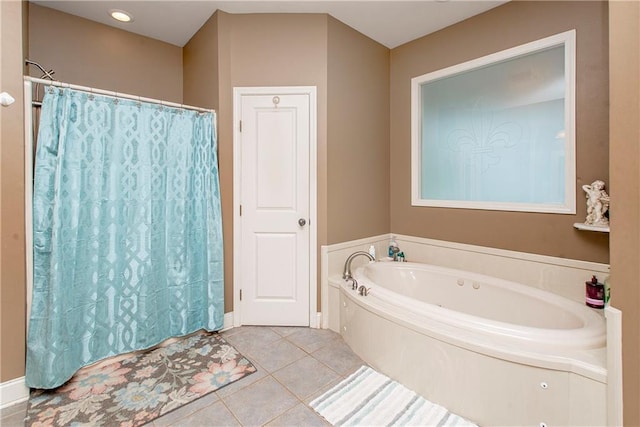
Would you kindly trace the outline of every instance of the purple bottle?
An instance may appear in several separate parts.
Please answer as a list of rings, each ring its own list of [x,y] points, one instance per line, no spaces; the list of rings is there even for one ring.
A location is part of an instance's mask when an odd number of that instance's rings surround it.
[[[600,309],[604,308],[604,284],[598,282],[595,274],[590,281],[585,282],[586,292],[586,305],[590,307]]]

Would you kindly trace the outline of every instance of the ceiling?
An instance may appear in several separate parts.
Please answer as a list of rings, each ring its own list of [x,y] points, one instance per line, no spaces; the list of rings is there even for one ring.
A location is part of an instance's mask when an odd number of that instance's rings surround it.
[[[278,1],[262,0],[256,1],[234,0],[221,1],[207,0],[192,1],[160,0],[73,0],[69,1],[47,0],[31,0],[34,3],[179,46],[184,46],[188,41],[217,9],[233,14],[248,13],[327,13],[390,49],[483,12],[507,2],[509,0],[420,0],[406,1],[398,0],[320,1],[316,0]],[[108,14],[109,9],[125,10],[134,16],[134,21],[126,24],[115,21]]]

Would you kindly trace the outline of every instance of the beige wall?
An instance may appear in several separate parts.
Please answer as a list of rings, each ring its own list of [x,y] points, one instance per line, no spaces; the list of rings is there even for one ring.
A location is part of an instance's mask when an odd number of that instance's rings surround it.
[[[216,13],[205,23],[183,48],[183,100],[185,104],[214,109],[218,109],[219,97],[219,73],[218,68],[219,64],[218,41],[218,14]]]
[[[11,92],[18,101],[12,107],[0,109],[2,123],[0,149],[2,187],[1,234],[1,291],[0,382],[24,376],[25,350],[25,283],[24,190],[23,179],[24,173],[22,89],[23,61],[23,43],[29,42],[29,57],[48,69],[53,68],[56,72],[55,77],[61,81],[178,102],[182,102],[182,49],[171,45],[32,4],[28,7],[29,25],[23,25],[23,8],[21,2],[1,1],[2,90]],[[41,76],[31,68],[32,75]]]
[[[228,105],[231,99],[222,86],[222,81],[229,82],[230,56],[230,19],[226,13],[217,11],[196,33],[184,47],[184,103],[205,106],[216,109],[217,117],[218,152],[223,222],[224,256],[224,289],[225,313],[233,311],[233,174],[233,151],[232,130],[226,133],[225,128],[232,114],[232,110],[220,108],[221,104]]]
[[[221,37],[218,23],[221,12],[216,12],[196,33],[183,48],[183,100],[185,104],[215,109],[217,114],[218,128],[218,152],[223,221],[224,255],[224,274],[225,284],[224,297],[225,305],[224,309],[225,313],[233,311],[233,256],[232,245],[233,233],[232,222],[233,218],[232,203],[233,185],[229,170],[232,164],[232,157],[229,161],[229,153],[232,155],[232,146],[224,146],[220,136],[221,118],[228,114],[220,112],[220,50],[220,40],[225,38],[225,34]],[[223,157],[228,163],[223,162]]]
[[[614,203],[611,225],[611,266],[612,304],[622,310],[623,330],[623,368],[624,426],[640,426],[640,287],[638,279],[640,275],[640,89],[640,2],[615,0],[609,3],[610,35],[610,157],[611,197]]]
[[[198,32],[185,47],[184,62],[184,102],[197,105],[216,105],[218,115],[219,155],[225,251],[225,312],[233,311],[233,87],[288,86],[316,86],[318,98],[318,245],[389,232],[388,189],[388,72],[389,50],[327,15],[291,14],[253,14],[233,15],[218,11]],[[208,78],[212,79],[198,87],[188,82]],[[359,189],[347,184],[353,182],[363,182]]]
[[[335,19],[328,17],[328,46],[327,65],[328,77],[327,140],[327,167],[330,172],[327,176],[327,243],[331,244],[390,232],[389,186],[389,49],[381,45]]]
[[[0,382],[7,381],[24,375],[25,357],[25,272],[24,194],[23,111],[22,91],[23,59],[23,34],[22,27],[23,5],[19,2],[11,2],[1,1],[0,6],[0,90],[9,92],[17,101],[9,107],[0,107],[0,308]]]
[[[166,43],[37,5],[31,4],[29,8],[29,59],[39,63],[48,70],[54,68],[56,79],[64,82],[175,102],[182,103],[182,48]],[[41,77],[40,71],[31,66],[30,75]]]
[[[585,198],[580,186],[596,179],[608,180],[608,44],[607,3],[595,1],[566,1],[543,2],[514,1],[392,50],[391,55],[391,196],[391,230],[397,233],[547,255],[608,263],[608,237],[605,233],[579,232],[572,227],[573,222],[583,222],[586,215]],[[577,30],[577,120],[577,215],[538,214],[530,213],[420,207],[412,207],[410,195],[410,78],[574,28]]]
[[[268,86],[317,86],[318,206],[318,245],[326,244],[327,226],[326,217],[327,195],[326,181],[327,123],[327,16],[304,14],[257,14],[233,15],[221,13],[219,17],[219,30],[225,30],[224,37],[221,31],[219,129],[220,151],[220,176],[222,188],[223,216],[225,236],[225,280],[226,286],[225,307],[232,308],[232,263],[228,261],[233,259],[233,236],[232,232],[233,208],[232,180],[233,176],[232,162],[233,154],[233,87]]]
[[[326,15],[288,14],[257,14],[233,15],[218,11],[196,34],[185,47],[185,83],[184,102],[217,106],[218,126],[219,164],[225,249],[225,312],[233,311],[233,97],[233,88],[247,86],[316,86],[318,98],[318,152],[319,187],[318,191],[319,219],[319,244],[326,243],[326,159],[326,70]],[[198,88],[187,81],[211,79]]]

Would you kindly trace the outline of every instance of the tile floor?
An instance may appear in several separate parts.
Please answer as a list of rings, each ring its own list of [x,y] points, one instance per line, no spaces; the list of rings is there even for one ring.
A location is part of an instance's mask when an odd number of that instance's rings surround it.
[[[267,327],[246,326],[223,332],[224,338],[255,365],[259,371],[153,421],[148,427],[178,426],[328,426],[327,422],[316,414],[306,404],[359,368],[364,362],[352,352],[339,335],[329,330],[289,327]],[[1,410],[0,426],[22,426],[27,402]]]

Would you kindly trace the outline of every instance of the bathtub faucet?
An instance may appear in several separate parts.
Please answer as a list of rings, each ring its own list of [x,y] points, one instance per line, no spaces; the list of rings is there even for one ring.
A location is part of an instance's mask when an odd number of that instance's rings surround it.
[[[345,262],[343,274],[343,279],[348,280],[352,279],[351,267],[351,263],[354,258],[358,256],[366,256],[371,261],[375,261],[375,259],[372,255],[367,252],[363,251],[358,251],[353,253],[349,256]]]

